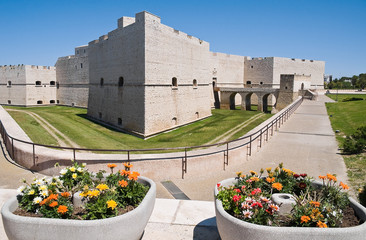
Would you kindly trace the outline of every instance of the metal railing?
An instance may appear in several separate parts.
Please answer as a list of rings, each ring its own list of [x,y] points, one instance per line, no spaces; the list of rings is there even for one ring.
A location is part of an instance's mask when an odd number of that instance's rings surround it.
[[[303,98],[302,98],[294,103],[278,116],[263,127],[257,131],[253,133],[234,140],[221,142],[207,145],[166,148],[136,149],[96,149],[82,148],[64,147],[34,143],[15,138],[8,134],[3,124],[0,119],[0,132],[4,142],[5,146],[13,160],[16,161],[14,143],[18,142],[30,145],[32,146],[32,152],[33,166],[37,166],[37,160],[36,147],[43,147],[64,150],[71,150],[73,154],[73,160],[77,162],[77,152],[95,152],[124,153],[127,155],[125,160],[121,160],[121,162],[130,162],[148,160],[177,159],[181,158],[182,162],[182,178],[184,178],[184,174],[187,173],[188,158],[211,155],[223,152],[223,170],[229,163],[229,152],[232,150],[247,146],[247,156],[252,156],[252,146],[254,141],[257,141],[257,148],[261,148],[264,141],[268,141],[269,135],[273,136],[274,132],[278,130],[288,119],[290,115],[294,112],[303,101]],[[168,152],[175,152],[175,156],[163,157],[161,155],[156,158],[131,158],[131,154],[135,153],[145,153]],[[189,155],[190,150],[207,149],[209,150],[202,153],[197,152]],[[212,148],[222,146],[222,148]]]

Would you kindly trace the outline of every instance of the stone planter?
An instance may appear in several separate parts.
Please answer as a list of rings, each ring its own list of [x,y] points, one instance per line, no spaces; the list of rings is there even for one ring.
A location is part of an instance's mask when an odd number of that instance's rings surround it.
[[[19,206],[15,197],[7,201],[4,205],[1,211],[3,220],[4,228],[9,240],[23,240],[34,239],[41,240],[76,239],[80,240],[101,239],[140,239],[146,226],[154,207],[156,194],[156,185],[152,180],[140,176],[138,181],[151,187],[140,205],[132,211],[119,216],[105,219],[95,220],[70,220],[60,219],[38,218],[26,217],[15,215],[12,213]]]
[[[266,240],[300,239],[313,240],[336,240],[341,239],[364,240],[366,235],[366,222],[356,227],[342,228],[320,228],[298,227],[280,227],[266,226],[249,223],[238,219],[230,215],[223,209],[221,201],[216,199],[215,204],[217,226],[221,237],[224,240],[250,239],[251,240],[257,239]],[[359,218],[365,221],[366,219],[366,208],[365,208],[352,198],[350,197],[351,205],[355,210]],[[235,184],[236,180],[232,178],[221,181],[221,185],[225,187]],[[218,193],[218,189],[215,186],[215,197]]]

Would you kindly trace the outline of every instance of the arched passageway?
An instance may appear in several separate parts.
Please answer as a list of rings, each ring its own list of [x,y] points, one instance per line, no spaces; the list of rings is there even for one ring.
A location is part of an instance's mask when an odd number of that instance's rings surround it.
[[[273,94],[269,93],[263,96],[262,102],[263,110],[261,111],[266,112],[271,112],[274,107],[275,109],[276,100],[275,96]]]

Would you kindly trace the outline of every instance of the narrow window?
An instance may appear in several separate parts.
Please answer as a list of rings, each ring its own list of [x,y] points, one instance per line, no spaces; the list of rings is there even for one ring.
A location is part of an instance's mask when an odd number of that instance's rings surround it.
[[[11,100],[6,101],[9,103],[7,104],[11,104]]]
[[[197,88],[197,80],[195,78],[193,81],[193,87],[196,88]]]
[[[57,89],[59,89],[60,85],[58,81],[56,84]]]
[[[246,84],[250,85],[251,83],[251,81],[247,81]]]
[[[120,118],[118,118],[118,125],[122,125],[122,119]]]
[[[197,112],[195,113],[197,120],[199,117],[199,112]]]
[[[83,63],[80,63],[80,68],[83,68]]]
[[[118,86],[121,87],[123,86],[124,82],[124,78],[123,77],[119,77]]]
[[[178,78],[174,77],[172,79],[172,85],[173,87],[177,87],[178,86],[177,83],[177,79]]]
[[[75,103],[72,103],[71,106],[74,107],[75,105]]]
[[[175,117],[172,118],[172,123],[173,125],[177,125],[177,118]]]
[[[12,86],[12,82],[10,81],[7,82],[7,87],[11,87]]]
[[[50,104],[54,104],[55,102],[55,100],[50,100]]]
[[[55,86],[55,81],[50,81],[50,85],[53,86]]]
[[[99,118],[102,119],[102,114],[103,113],[99,112]]]
[[[83,52],[86,53],[86,50],[84,48]]]
[[[263,85],[263,82],[260,82],[260,85]]]
[[[41,85],[41,81],[36,81],[36,85],[39,86]]]
[[[103,86],[104,84],[104,79],[102,77],[100,80],[100,86]]]
[[[38,100],[37,103],[38,104],[43,104],[43,101],[42,100]]]
[[[79,50],[77,50],[76,53],[79,54]]]
[[[57,104],[61,103],[59,102],[61,101],[57,100]]]

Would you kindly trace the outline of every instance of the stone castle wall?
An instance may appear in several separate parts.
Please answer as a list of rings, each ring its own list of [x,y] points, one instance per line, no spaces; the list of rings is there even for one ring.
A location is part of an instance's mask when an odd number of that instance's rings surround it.
[[[29,65],[14,65],[10,66],[0,66],[0,104],[19,105],[23,106],[32,105],[52,104],[56,103],[56,76],[54,67]]]
[[[88,46],[83,46],[75,49],[75,55],[65,57],[61,57],[57,59],[56,65],[57,91],[57,96],[58,104],[62,105],[83,107],[87,107],[88,103],[89,87],[89,67],[88,50]]]

